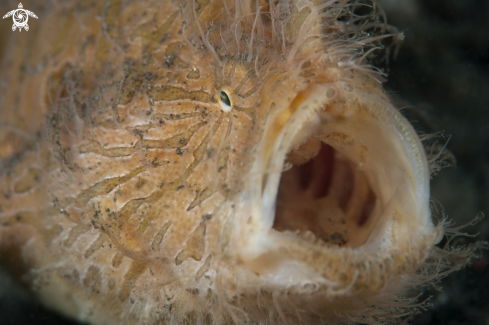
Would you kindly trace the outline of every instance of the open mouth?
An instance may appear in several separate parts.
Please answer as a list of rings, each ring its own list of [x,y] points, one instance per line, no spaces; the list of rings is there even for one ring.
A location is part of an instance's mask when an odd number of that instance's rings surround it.
[[[376,119],[371,116],[366,108],[359,105],[348,106],[343,103],[329,103],[323,99],[324,104],[319,106],[304,124],[304,128],[294,136],[284,161],[284,167],[278,187],[273,229],[281,232],[288,231],[294,232],[301,238],[321,244],[352,247],[357,247],[366,243],[384,210],[383,203],[390,201],[379,187],[379,172],[383,171],[387,179],[403,177],[402,183],[409,180],[407,175],[400,176],[396,170],[399,165],[406,170],[403,166],[406,162],[396,160],[393,166],[391,161],[383,161],[381,154],[373,156],[380,147],[396,155],[399,150],[396,146],[397,142],[391,143],[385,136]],[[311,104],[303,103],[307,108]],[[386,186],[391,188],[393,183]]]
[[[262,158],[254,166],[256,175],[263,175],[262,182],[257,182],[253,191],[260,205],[252,205],[251,216],[244,216],[245,223],[242,228],[245,232],[246,243],[240,248],[243,259],[253,271],[259,274],[270,274],[278,280],[278,266],[282,275],[290,277],[291,269],[307,269],[312,262],[324,270],[330,252],[347,248],[358,253],[395,249],[412,246],[413,234],[418,235],[433,230],[429,208],[429,171],[421,142],[411,126],[383,95],[358,90],[350,91],[346,101],[337,85],[316,84],[297,96],[288,109],[277,113],[275,120],[284,121],[283,114],[290,114],[285,124],[271,123],[266,137],[275,141],[264,141]],[[322,260],[307,258],[310,251],[316,251]]]

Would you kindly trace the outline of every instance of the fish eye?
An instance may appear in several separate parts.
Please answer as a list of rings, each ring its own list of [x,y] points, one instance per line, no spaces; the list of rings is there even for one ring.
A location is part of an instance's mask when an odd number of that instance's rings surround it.
[[[225,91],[221,91],[220,93],[220,97],[221,107],[224,111],[229,112],[231,109],[231,103],[229,97]]]

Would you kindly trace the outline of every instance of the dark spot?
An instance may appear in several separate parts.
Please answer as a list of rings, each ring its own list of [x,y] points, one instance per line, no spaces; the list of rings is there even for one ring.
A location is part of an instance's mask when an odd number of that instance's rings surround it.
[[[150,81],[154,79],[155,77],[155,75],[154,74],[150,72],[147,72],[143,74],[143,78],[147,81]]]
[[[173,64],[175,59],[173,55],[168,55],[166,61],[165,59],[165,64],[168,68],[169,67]]]
[[[208,159],[212,159],[214,156],[214,148],[210,148],[206,150],[206,152]]]

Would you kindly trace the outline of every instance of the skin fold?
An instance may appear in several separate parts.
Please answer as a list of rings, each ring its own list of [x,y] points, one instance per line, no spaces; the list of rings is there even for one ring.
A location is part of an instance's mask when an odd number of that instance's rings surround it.
[[[425,305],[415,301],[415,288],[432,283],[468,263],[485,242],[463,248],[435,245],[458,234],[459,228],[452,228],[429,207],[429,175],[442,164],[440,152],[426,152],[418,135],[382,90],[383,72],[371,65],[375,53],[393,50],[400,37],[387,23],[377,3],[348,1],[209,1],[64,1],[48,6],[41,2],[29,4],[40,20],[32,23],[28,33],[1,35],[0,142],[0,263],[11,275],[47,306],[73,318],[93,324],[282,324],[400,323]]]

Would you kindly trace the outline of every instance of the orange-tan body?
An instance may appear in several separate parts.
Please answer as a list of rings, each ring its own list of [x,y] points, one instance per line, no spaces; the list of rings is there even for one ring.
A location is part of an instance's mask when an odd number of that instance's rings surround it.
[[[286,323],[291,316],[294,323],[314,324],[359,321],[372,324],[385,319],[396,318],[410,310],[406,293],[411,285],[422,281],[404,276],[417,273],[443,234],[442,227],[433,227],[428,209],[427,161],[416,134],[392,106],[375,78],[376,72],[346,65],[359,52],[345,45],[327,58],[329,47],[345,41],[339,21],[321,30],[324,18],[343,13],[348,1],[327,2],[324,8],[319,1],[276,2],[167,1],[67,1],[52,6],[31,4],[39,19],[31,24],[29,33],[1,35],[0,114],[0,262],[46,304],[70,316],[96,324],[179,324]],[[289,152],[289,161],[303,164],[318,154],[297,150],[299,144],[319,143],[292,134],[294,129],[306,129],[307,119],[298,117],[311,106],[328,123],[313,136],[335,150],[334,164],[353,176],[355,191],[350,191],[339,222],[296,219],[280,209],[274,223],[270,219],[266,192],[277,180],[282,167],[274,159]],[[334,210],[346,189],[341,180],[328,182],[324,202],[332,202]],[[377,245],[375,234],[388,231],[392,247],[366,258],[369,245]],[[377,165],[385,161],[400,165],[377,180]],[[231,99],[230,112],[223,108],[219,98],[223,90]],[[282,189],[278,199],[300,196]],[[341,240],[322,233],[332,227]],[[282,138],[293,144],[288,151],[279,144]],[[314,227],[314,241],[303,234]],[[368,133],[380,138],[376,148]],[[273,245],[285,245],[290,240],[291,246],[279,250]],[[286,176],[284,182],[295,183],[294,176]],[[330,43],[319,39],[324,32]],[[303,237],[292,238],[294,229]],[[297,204],[297,211],[310,208]],[[287,4],[287,10],[272,7]],[[386,297],[398,297],[399,304]]]

